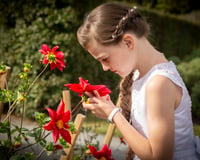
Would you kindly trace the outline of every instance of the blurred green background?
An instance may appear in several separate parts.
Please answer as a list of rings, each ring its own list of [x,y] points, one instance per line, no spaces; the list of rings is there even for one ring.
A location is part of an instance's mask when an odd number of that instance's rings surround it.
[[[33,77],[40,73],[43,67],[40,61],[42,56],[38,51],[45,42],[51,48],[57,44],[60,50],[64,52],[65,56],[66,67],[62,73],[57,69],[52,71],[49,69],[38,81],[32,90],[26,104],[26,116],[30,118],[34,116],[35,111],[45,112],[45,107],[56,108],[62,97],[62,90],[68,89],[63,84],[70,83],[78,83],[78,78],[81,77],[88,80],[92,84],[104,84],[112,90],[111,97],[115,103],[119,90],[118,86],[120,77],[110,72],[103,72],[100,64],[91,57],[79,44],[76,38],[76,32],[78,28],[82,23],[85,16],[89,11],[101,3],[110,1],[112,0],[84,0],[80,1],[70,0],[35,0],[31,1],[27,0],[0,0],[0,62],[5,64],[11,67],[11,72],[9,82],[9,87],[12,87],[14,79],[23,67],[23,63],[31,63],[33,67],[30,77]],[[200,42],[200,7],[197,0],[131,0],[118,0],[118,2],[125,3],[130,6],[136,5],[151,26],[151,34],[149,39],[153,45],[167,56],[167,58],[173,60],[176,64],[188,88],[193,101],[192,112],[195,123],[200,120]],[[73,107],[81,100],[76,93],[71,93],[71,101]],[[18,107],[15,112],[20,114],[20,107]]]

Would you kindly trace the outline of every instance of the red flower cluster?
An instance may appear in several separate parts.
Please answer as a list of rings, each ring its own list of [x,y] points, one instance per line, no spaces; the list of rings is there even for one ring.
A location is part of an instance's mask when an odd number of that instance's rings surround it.
[[[79,84],[73,83],[69,84],[65,84],[66,87],[69,87],[69,89],[80,94],[77,95],[82,96],[84,96],[82,95],[86,92],[93,92],[95,89],[99,94],[100,96],[104,96],[111,93],[111,91],[104,85],[90,85],[92,84],[88,83],[88,80],[85,80],[81,77],[79,77]]]
[[[70,127],[67,123],[69,122],[70,118],[70,112],[69,110],[65,112],[64,113],[65,108],[65,104],[64,103],[62,99],[58,107],[56,112],[53,110],[49,108],[46,108],[49,113],[50,117],[51,117],[51,121],[45,125],[44,126],[45,129],[49,131],[52,131],[53,129],[53,137],[54,143],[56,143],[59,137],[60,134],[64,140],[71,144],[71,136],[68,130],[66,130],[70,128]]]
[[[124,139],[125,138],[120,137],[120,142],[125,145],[126,145],[126,143]]]
[[[57,46],[53,47],[52,51],[46,44],[43,44],[41,49],[38,51],[41,53],[44,55],[45,55],[43,62],[43,64],[47,64],[50,63],[51,70],[55,69],[56,67],[61,71],[63,71],[64,66],[65,68],[64,55],[62,51],[57,51],[56,53],[56,51],[59,47]]]
[[[57,144],[58,145],[54,145],[54,150],[55,152],[60,149],[64,149],[63,148],[62,146]]]
[[[111,149],[108,148],[107,144],[106,144],[102,147],[101,151],[96,151],[98,150],[94,147],[90,145],[88,145],[88,147],[90,150],[92,155],[98,160],[113,160],[115,159],[111,158]]]

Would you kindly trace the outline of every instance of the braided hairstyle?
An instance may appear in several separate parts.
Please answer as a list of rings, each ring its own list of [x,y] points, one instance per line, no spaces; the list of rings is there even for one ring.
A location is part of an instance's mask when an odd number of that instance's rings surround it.
[[[149,25],[140,14],[137,9],[124,6],[118,3],[110,2],[101,5],[97,7],[93,10],[90,13],[86,18],[83,23],[79,28],[77,32],[78,41],[83,46],[81,47],[87,48],[88,43],[92,40],[96,40],[99,43],[105,45],[116,44],[120,42],[124,33],[129,32],[134,33],[138,38],[143,37],[147,37],[149,33]]]
[[[118,97],[117,103],[116,105],[122,108],[122,113],[127,120],[128,121],[130,121],[131,104],[131,87],[133,83],[133,72],[130,73],[130,74],[121,80],[120,85],[120,93]]]
[[[130,32],[139,38],[143,37],[147,37],[149,33],[149,26],[147,22],[143,18],[135,7],[131,8],[127,7],[115,2],[109,2],[101,5],[92,10],[86,18],[83,23],[79,28],[77,32],[77,36],[78,40],[82,47],[87,49],[89,43],[94,40],[100,44],[105,45],[114,45],[119,43],[122,39],[122,37],[125,33]],[[120,106],[122,108],[122,112],[126,119],[130,122],[131,104],[131,87],[133,83],[133,71],[129,75],[122,79],[120,86],[120,93],[118,99],[117,106]],[[133,151],[129,147],[127,154],[127,159],[133,159],[133,155],[134,155]]]
[[[133,72],[130,73],[130,74],[121,80],[120,85],[120,92],[117,102],[117,106],[121,107],[122,109],[122,113],[126,119],[126,120],[130,122],[131,106],[131,88],[133,84]],[[126,158],[126,160],[132,160],[134,156],[134,153],[130,147],[129,147],[127,151]]]

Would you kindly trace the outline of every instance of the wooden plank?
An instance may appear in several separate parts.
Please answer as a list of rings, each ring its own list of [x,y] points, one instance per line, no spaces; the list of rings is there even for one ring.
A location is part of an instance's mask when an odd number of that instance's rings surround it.
[[[64,90],[63,93],[63,100],[65,104],[65,111],[68,110],[70,110],[71,113],[71,104],[70,91],[68,90]]]
[[[82,114],[77,114],[77,115],[74,122],[76,130],[76,133],[72,134],[71,135],[71,145],[70,143],[69,148],[64,149],[64,150],[67,155],[65,156],[61,156],[60,160],[70,160],[74,158],[71,156],[72,151],[73,153],[73,148],[75,144],[76,140],[78,136],[81,131],[81,128],[84,120],[86,116]]]
[[[6,67],[6,71],[2,76],[1,74],[0,81],[0,85],[1,89],[5,89],[7,84],[5,83],[7,83],[11,68],[10,67]],[[0,100],[0,118],[1,120],[1,116],[3,112],[4,105]]]
[[[104,140],[104,144],[107,144],[109,148],[112,138],[112,137],[116,128],[116,126],[113,122],[113,124],[109,124],[109,126]]]

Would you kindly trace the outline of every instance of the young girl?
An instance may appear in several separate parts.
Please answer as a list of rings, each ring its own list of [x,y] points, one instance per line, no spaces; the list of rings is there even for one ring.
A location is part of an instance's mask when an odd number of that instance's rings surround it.
[[[119,99],[116,107],[108,96],[104,97],[100,97],[97,92],[92,93],[87,93],[89,97],[89,104],[84,103],[83,107],[89,110],[99,118],[108,119],[116,125],[130,146],[130,150],[128,155],[129,159],[135,154],[134,159],[144,159],[149,160],[153,159],[160,160],[168,160],[172,159],[181,160],[195,160],[200,159],[198,152],[200,153],[200,141],[193,133],[193,126],[191,116],[191,101],[187,90],[173,62],[166,59],[164,55],[154,48],[147,39],[149,32],[149,26],[139,13],[135,7],[131,8],[115,3],[105,3],[94,9],[87,17],[84,23],[79,29],[77,33],[79,43],[97,60],[101,63],[104,70],[110,70],[119,75],[123,78],[121,83]],[[123,110],[120,112],[119,106]]]

